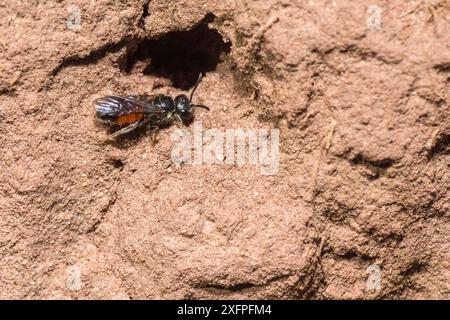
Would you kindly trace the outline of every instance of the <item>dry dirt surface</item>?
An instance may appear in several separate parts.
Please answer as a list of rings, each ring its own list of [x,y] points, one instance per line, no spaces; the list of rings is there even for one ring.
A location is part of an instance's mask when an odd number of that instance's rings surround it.
[[[450,1],[242,0],[22,1],[4,0],[0,2],[0,288],[0,299],[180,299],[184,298],[333,299],[450,299],[450,116]],[[177,166],[172,159],[176,124],[160,130],[156,136],[143,129],[112,142],[108,137],[108,129],[94,121],[93,101],[101,96],[152,93],[175,94],[190,91],[200,71],[205,75],[194,100],[211,108],[211,112],[196,110],[196,121],[186,128],[191,133],[200,120],[202,129],[279,129],[279,171],[263,176],[258,165],[250,163],[185,163]]]

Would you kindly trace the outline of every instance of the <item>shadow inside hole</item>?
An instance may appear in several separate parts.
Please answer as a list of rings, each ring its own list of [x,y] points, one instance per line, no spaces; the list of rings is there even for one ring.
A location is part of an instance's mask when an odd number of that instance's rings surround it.
[[[199,74],[215,70],[220,61],[222,53],[228,53],[230,49],[230,44],[225,42],[220,34],[215,30],[208,28],[207,24],[201,24],[192,30],[179,32],[172,32],[157,40],[145,40],[139,44],[138,48],[129,64],[129,69],[138,61],[151,61],[149,65],[144,69],[143,73],[147,75],[153,75],[170,79],[174,87],[183,90],[187,90],[195,84]]]

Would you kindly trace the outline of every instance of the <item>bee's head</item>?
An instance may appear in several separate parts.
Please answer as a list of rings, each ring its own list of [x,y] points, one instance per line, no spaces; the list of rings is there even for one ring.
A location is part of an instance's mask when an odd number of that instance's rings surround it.
[[[183,120],[188,120],[192,118],[193,116],[193,109],[197,107],[202,108],[209,110],[209,108],[205,106],[201,105],[192,104],[192,101],[193,95],[198,86],[201,81],[202,77],[202,74],[200,73],[199,77],[191,93],[189,99],[186,95],[182,94],[176,96],[174,101],[175,103],[175,109],[176,111],[182,119]]]
[[[191,113],[192,113],[193,107],[192,107],[190,99],[185,95],[183,94],[181,94],[175,97],[175,108],[178,114],[179,112],[180,116],[187,115]]]

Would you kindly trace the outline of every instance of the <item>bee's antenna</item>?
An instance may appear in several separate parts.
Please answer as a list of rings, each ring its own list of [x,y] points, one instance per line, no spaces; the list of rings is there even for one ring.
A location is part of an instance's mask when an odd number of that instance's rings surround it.
[[[194,108],[202,108],[207,110],[210,111],[210,108],[204,105],[196,105],[192,104],[191,106]]]
[[[193,95],[198,86],[202,79],[202,73],[200,73],[196,83],[195,84],[190,95],[190,100],[189,100],[191,103],[193,96]]]

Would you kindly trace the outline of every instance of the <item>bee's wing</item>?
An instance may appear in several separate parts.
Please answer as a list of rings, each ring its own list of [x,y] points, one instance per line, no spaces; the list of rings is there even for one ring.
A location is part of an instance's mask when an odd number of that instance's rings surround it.
[[[152,95],[146,94],[142,94],[144,95],[135,95],[127,96],[136,100],[149,104],[154,104],[152,103],[165,95],[162,94],[156,94]]]
[[[100,98],[95,101],[95,107],[97,115],[102,118],[111,118],[118,117],[124,115],[136,113],[144,113],[147,107],[145,103],[138,100],[132,96],[123,97],[119,96],[106,96],[101,98]]]

